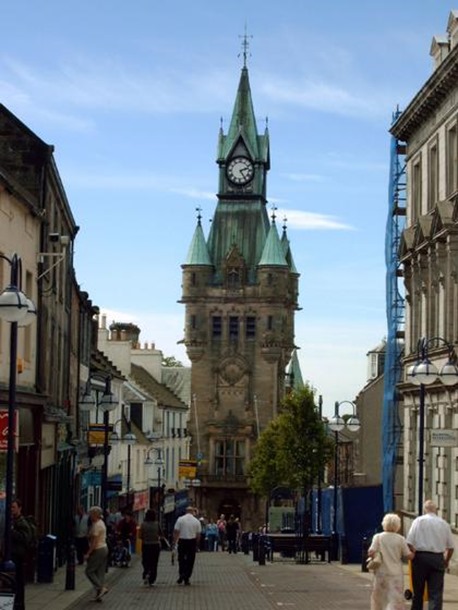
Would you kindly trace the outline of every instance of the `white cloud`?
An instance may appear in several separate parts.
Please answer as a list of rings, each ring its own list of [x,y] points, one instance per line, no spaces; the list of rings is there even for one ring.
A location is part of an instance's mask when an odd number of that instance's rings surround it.
[[[341,221],[335,216],[297,210],[283,209],[277,209],[278,216],[285,217],[289,228],[303,230],[355,230],[355,228],[348,224]]]
[[[177,342],[181,341],[184,335],[183,329],[184,325],[184,307],[182,314],[178,312],[175,314],[155,312],[143,312],[133,309],[130,311],[123,311],[100,307],[101,316],[106,316],[107,328],[114,322],[135,323],[140,329],[140,342],[149,344],[154,343],[155,347],[160,350],[167,356],[174,356],[185,365],[189,365],[189,363],[184,345]]]
[[[202,200],[202,199],[214,201],[216,200],[216,196],[214,192],[203,191],[190,187],[188,188],[172,188],[168,190],[173,193],[186,196],[186,197],[191,198],[197,200]]]
[[[383,101],[380,92],[376,97],[369,92],[362,89],[346,89],[342,86],[336,85],[333,81],[329,82],[305,79],[301,82],[289,81],[284,78],[272,77],[261,84],[261,88],[265,95],[275,102],[298,106],[304,108],[310,108],[322,112],[356,117],[374,117],[385,116],[386,112],[387,102]]]
[[[293,181],[300,182],[307,182],[320,183],[325,181],[324,176],[316,174],[291,173],[289,174],[282,174],[287,178]]]

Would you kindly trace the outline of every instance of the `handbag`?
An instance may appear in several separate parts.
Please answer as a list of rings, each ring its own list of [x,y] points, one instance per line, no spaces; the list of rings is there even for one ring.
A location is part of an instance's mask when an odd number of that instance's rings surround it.
[[[381,566],[383,561],[381,552],[376,550],[372,557],[368,557],[366,564],[367,569],[370,571],[375,571]]]

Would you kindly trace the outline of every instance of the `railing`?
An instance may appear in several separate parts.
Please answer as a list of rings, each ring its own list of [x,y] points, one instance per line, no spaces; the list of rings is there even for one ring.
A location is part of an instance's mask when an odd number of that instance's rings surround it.
[[[247,484],[247,477],[244,475],[237,475],[225,474],[223,475],[204,475],[203,478],[204,482],[209,483],[218,483],[222,482],[227,483],[242,483]]]

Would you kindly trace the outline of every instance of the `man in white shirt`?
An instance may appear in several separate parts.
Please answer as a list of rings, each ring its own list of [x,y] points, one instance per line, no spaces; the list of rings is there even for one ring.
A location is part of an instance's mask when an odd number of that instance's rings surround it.
[[[442,610],[442,605],[444,582],[444,574],[454,551],[454,541],[449,524],[437,515],[437,507],[431,499],[424,502],[424,514],[416,518],[413,522],[406,539],[410,548],[415,551],[415,556],[412,562],[412,573],[413,593],[412,610],[422,610],[425,585],[427,582],[428,588],[429,610]]]
[[[201,525],[198,519],[194,515],[194,507],[188,506],[186,510],[186,514],[178,518],[175,524],[173,536],[174,544],[178,544],[179,577],[177,581],[178,585],[184,582],[185,585],[190,585],[190,579],[194,565],[196,552],[199,543],[201,532]]]

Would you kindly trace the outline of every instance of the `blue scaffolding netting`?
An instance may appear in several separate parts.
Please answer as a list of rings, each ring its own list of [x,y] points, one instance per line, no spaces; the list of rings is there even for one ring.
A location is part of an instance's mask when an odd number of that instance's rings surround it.
[[[398,450],[401,437],[401,424],[399,411],[397,385],[400,379],[402,370],[402,355],[404,344],[404,300],[399,270],[399,247],[401,235],[405,224],[406,184],[405,159],[405,144],[392,136],[390,144],[390,167],[388,212],[385,241],[387,337],[384,370],[384,385],[382,427],[382,471],[384,511],[389,512],[395,509],[395,476]],[[399,118],[401,112],[398,108],[393,114],[393,123]]]

